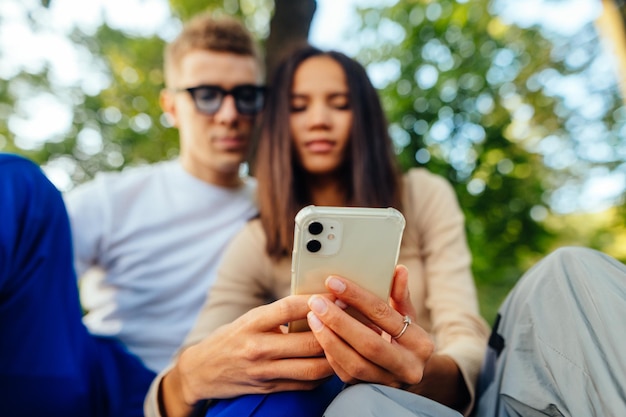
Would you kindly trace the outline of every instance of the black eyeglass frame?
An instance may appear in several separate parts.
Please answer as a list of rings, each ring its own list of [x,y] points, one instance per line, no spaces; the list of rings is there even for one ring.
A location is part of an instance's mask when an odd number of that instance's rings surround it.
[[[189,93],[198,112],[208,115],[212,115],[218,112],[222,105],[225,97],[229,95],[232,96],[235,102],[235,106],[239,114],[249,116],[254,116],[261,112],[265,104],[265,96],[267,91],[267,87],[251,84],[244,84],[238,85],[229,90],[217,85],[210,85],[201,85],[185,88],[175,88],[171,91],[178,92],[185,92]],[[220,94],[218,105],[214,109],[208,110],[199,104],[198,91],[207,90]],[[240,96],[241,92],[247,90],[254,90],[256,102],[253,109],[249,109],[242,105]]]

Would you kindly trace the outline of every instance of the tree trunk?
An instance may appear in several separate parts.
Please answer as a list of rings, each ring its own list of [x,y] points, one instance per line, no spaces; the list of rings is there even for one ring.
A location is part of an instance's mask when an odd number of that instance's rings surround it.
[[[596,27],[601,37],[605,38],[612,49],[616,59],[617,68],[615,70],[624,101],[626,102],[626,39],[624,5],[624,0],[602,0],[603,9],[602,13],[595,22]]]
[[[275,0],[275,11],[270,23],[270,32],[265,45],[267,75],[270,75],[281,58],[293,48],[308,42],[309,31],[311,24],[317,5],[315,0]]]

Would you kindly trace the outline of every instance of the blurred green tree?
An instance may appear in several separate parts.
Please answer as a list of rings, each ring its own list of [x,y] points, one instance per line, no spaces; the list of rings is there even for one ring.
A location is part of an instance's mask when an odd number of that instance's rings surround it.
[[[505,294],[527,268],[556,246],[565,243],[594,244],[593,238],[587,241],[559,239],[545,223],[557,201],[559,188],[574,180],[583,181],[595,166],[611,167],[614,162],[611,155],[599,160],[584,152],[590,132],[584,132],[593,122],[603,140],[593,141],[600,147],[623,141],[605,126],[619,126],[613,114],[623,111],[613,82],[593,90],[590,99],[600,99],[602,109],[591,116],[585,109],[568,107],[567,97],[553,91],[554,84],[572,77],[585,77],[599,61],[598,42],[591,22],[578,36],[583,40],[567,42],[553,34],[549,40],[538,27],[522,28],[506,22],[495,13],[493,1],[415,0],[397,3],[389,7],[373,7],[360,10],[361,24],[358,29],[364,46],[358,56],[375,73],[383,73],[386,82],[382,95],[392,127],[392,132],[404,167],[423,166],[448,178],[454,185],[466,215],[469,244],[474,255],[474,269],[485,317],[492,319]],[[575,63],[571,55],[578,52],[579,58]],[[598,83],[591,74],[589,82]]]

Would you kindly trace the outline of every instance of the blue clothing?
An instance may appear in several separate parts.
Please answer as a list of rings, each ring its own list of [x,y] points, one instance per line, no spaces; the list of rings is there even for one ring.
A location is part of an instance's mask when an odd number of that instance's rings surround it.
[[[291,391],[268,394],[251,394],[229,399],[213,401],[205,416],[206,417],[288,417],[297,415],[299,417],[320,417],[331,402],[341,391],[345,384],[336,376],[312,391]]]
[[[0,153],[0,416],[143,416],[143,398],[155,375],[114,339],[92,336],[81,321],[82,315],[73,263],[69,221],[60,193],[35,164],[21,157]]]
[[[402,390],[375,384],[363,383],[350,386],[345,389],[345,384],[336,376],[313,391],[291,391],[266,394],[245,395],[231,399],[213,401],[204,417],[337,417],[350,416],[369,417],[394,416],[415,417],[462,417],[460,413],[430,399]]]

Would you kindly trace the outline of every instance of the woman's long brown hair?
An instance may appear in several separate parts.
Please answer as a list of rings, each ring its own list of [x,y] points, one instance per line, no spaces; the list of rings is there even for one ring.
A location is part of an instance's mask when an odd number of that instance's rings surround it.
[[[286,58],[276,69],[272,77],[261,127],[254,170],[258,183],[258,198],[261,221],[267,237],[267,252],[274,260],[290,254],[293,246],[294,219],[297,212],[312,201],[305,184],[305,173],[299,164],[289,126],[291,92],[295,72],[301,63],[310,57],[327,56],[339,63],[345,72],[349,93],[349,101],[353,114],[353,123],[342,175],[343,185],[347,198],[345,205],[364,207],[400,207],[401,196],[400,173],[392,142],[389,136],[387,122],[377,92],[371,83],[364,68],[356,61],[339,52],[333,51],[322,51],[309,45],[297,50]]]

